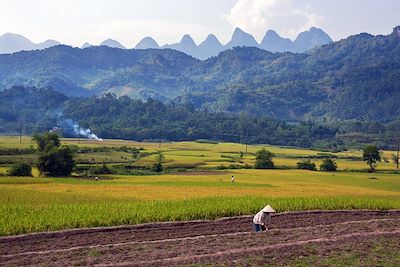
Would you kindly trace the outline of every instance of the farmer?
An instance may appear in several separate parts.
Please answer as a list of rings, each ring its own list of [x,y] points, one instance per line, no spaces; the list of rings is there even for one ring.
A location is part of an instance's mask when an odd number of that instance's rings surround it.
[[[235,182],[235,178],[232,174],[231,179],[231,183],[234,183]]]
[[[268,229],[267,225],[268,226],[270,222],[271,217],[271,213],[275,213],[276,211],[269,205],[268,205],[265,207],[254,216],[253,221],[255,229],[256,232],[265,231],[269,230]]]

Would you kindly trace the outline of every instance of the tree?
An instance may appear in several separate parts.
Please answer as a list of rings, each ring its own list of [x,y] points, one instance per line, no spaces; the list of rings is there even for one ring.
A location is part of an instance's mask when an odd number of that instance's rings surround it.
[[[9,171],[8,175],[13,176],[27,176],[32,177],[32,166],[26,163],[16,163],[12,165],[10,170]]]
[[[323,171],[335,171],[337,170],[337,166],[335,161],[329,158],[328,159],[324,159],[321,165],[320,166],[320,170]]]
[[[368,145],[370,146],[366,146],[363,150],[363,153],[362,160],[366,162],[369,166],[369,172],[373,172],[375,170],[377,162],[381,160],[381,156],[378,148],[374,145]]]
[[[399,163],[399,159],[397,155],[393,154],[391,154],[391,158],[394,164],[396,164],[397,167]]]
[[[255,166],[254,164],[255,169],[270,169],[274,168],[273,157],[274,157],[273,153],[264,148],[256,152],[256,157]]]
[[[314,171],[316,170],[316,166],[314,162],[312,162],[309,160],[304,160],[297,162],[297,169],[313,170]]]
[[[54,147],[58,147],[61,145],[58,134],[57,134],[53,132],[48,132],[50,133],[42,134],[34,134],[32,138],[32,140],[36,142],[38,146],[38,150],[41,152],[43,152],[48,151]]]
[[[75,165],[74,154],[71,148],[67,146],[61,146],[60,142],[59,137],[56,133],[46,133],[44,134],[34,134],[33,140],[37,142],[38,146],[39,155],[38,159],[37,166],[41,174],[44,174],[50,176],[66,176],[70,175]]]
[[[161,151],[159,151],[156,157],[156,163],[153,164],[152,170],[156,172],[161,172],[163,171],[163,167],[162,163],[164,158],[164,156]]]

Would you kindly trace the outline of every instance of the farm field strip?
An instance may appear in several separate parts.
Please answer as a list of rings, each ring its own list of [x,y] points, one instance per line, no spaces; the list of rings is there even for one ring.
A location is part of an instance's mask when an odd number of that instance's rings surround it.
[[[287,167],[291,168],[295,168],[297,162],[307,157],[316,157],[324,155],[332,155],[339,158],[336,159],[339,170],[360,170],[365,171],[368,167],[361,159],[361,151],[357,150],[352,150],[334,153],[328,153],[314,150],[298,148],[267,145],[249,145],[248,150],[250,154],[244,154],[243,158],[240,158],[240,152],[244,152],[244,145],[233,143],[222,143],[214,144],[190,142],[173,142],[162,144],[161,149],[164,153],[165,159],[165,166],[172,168],[195,168],[214,169],[222,166],[229,167],[231,164],[244,166],[245,164],[254,165],[254,153],[261,148],[266,148],[275,154],[275,165],[283,168]],[[137,160],[131,154],[124,152],[99,152],[93,153],[77,154],[77,161],[89,164],[99,164],[106,163],[113,164],[118,163],[133,164],[139,166],[151,166],[155,161],[155,155],[150,155],[142,157]],[[79,147],[119,147],[123,146],[141,148],[148,153],[153,153],[159,150],[158,143],[141,142],[122,140],[105,140],[101,142],[90,140],[80,139],[62,139],[63,144],[75,145]],[[0,147],[9,148],[27,148],[35,145],[30,138],[26,136],[22,138],[22,143],[19,143],[19,138],[11,136],[2,136],[0,139]],[[5,155],[0,156],[5,162],[9,162],[18,158],[29,158],[30,161],[34,160],[33,155]],[[396,167],[392,162],[386,163],[382,162],[378,164],[381,170],[392,171],[396,171]],[[317,158],[311,158],[318,167],[322,160]],[[385,156],[389,159],[393,151],[384,151]],[[340,157],[348,157],[359,158],[357,160],[344,159]]]
[[[105,248],[125,246],[132,245],[155,244],[167,243],[179,241],[185,241],[205,239],[221,237],[229,237],[243,235],[253,235],[253,231],[238,232],[221,234],[216,234],[200,235],[184,237],[171,238],[154,240],[138,241],[134,241],[115,243],[81,246],[72,247],[61,249],[55,249],[35,251],[23,252],[14,254],[10,254],[0,255],[0,256],[5,258],[22,256],[31,255],[41,255],[45,254],[63,252],[86,249]],[[400,218],[396,219],[380,219],[362,220],[358,220],[336,223],[316,225],[315,226],[299,227],[287,228],[271,229],[267,232],[270,234],[281,233],[287,232],[288,236],[292,231],[302,231],[314,229],[319,229],[322,227],[335,227],[364,224],[366,223],[393,222],[400,222]]]
[[[183,256],[159,259],[148,261],[149,260],[138,262],[125,262],[114,264],[115,263],[107,264],[100,264],[95,266],[143,266],[160,264],[173,266],[177,264],[194,264],[204,262],[204,263],[217,261],[218,262],[221,257],[232,257],[236,256],[240,257],[252,255],[256,253],[260,254],[263,253],[267,254],[267,251],[276,250],[289,249],[293,250],[293,248],[311,244],[317,244],[343,242],[356,238],[363,238],[383,236],[393,236],[400,235],[400,230],[395,231],[379,231],[368,233],[356,233],[343,235],[339,235],[335,237],[322,238],[302,240],[301,241],[287,242],[274,245],[267,245],[248,248],[233,249],[228,251],[221,251],[213,253],[208,253],[199,255]]]
[[[155,240],[198,236],[203,235],[224,234],[253,231],[251,216],[240,216],[209,220],[175,222],[153,223],[129,226],[107,227],[68,230],[52,232],[36,233],[16,236],[0,237],[0,252],[4,254],[4,250],[9,253],[13,252],[7,248],[12,244],[14,244],[15,253],[26,251],[30,251],[34,248],[38,250],[46,250],[48,243],[53,243],[52,247],[65,248],[73,246],[130,242],[133,236],[136,241],[150,241]],[[400,210],[393,210],[391,211],[320,211],[292,212],[278,213],[272,217],[271,229],[292,229],[296,228],[304,229],[326,225],[343,224],[355,222],[372,222],[375,220],[387,221],[400,219]],[[60,242],[56,241],[64,238],[68,237],[68,243]],[[313,219],[308,221],[308,217]]]
[[[157,264],[167,265],[186,264],[199,264],[207,262],[231,261],[237,256],[260,255],[271,251],[274,255],[284,249],[294,252],[308,244],[333,245],[340,247],[345,242],[355,242],[359,239],[364,239],[390,236],[394,237],[400,235],[400,211],[389,211],[385,212],[373,211],[316,211],[303,213],[299,212],[278,214],[272,218],[271,230],[267,233],[254,233],[252,229],[251,217],[240,217],[209,221],[180,222],[161,224],[154,224],[106,229],[85,229],[10,237],[0,239],[2,261],[7,265],[30,263],[34,264],[59,263],[69,261],[78,265],[109,265],[142,264],[146,265]],[[81,242],[90,242],[79,246],[74,246],[73,240]],[[59,245],[65,248],[54,250]],[[191,236],[178,237],[183,234]],[[144,236],[145,232],[151,236]],[[126,241],[120,243],[121,238]],[[176,237],[171,238],[170,233]]]

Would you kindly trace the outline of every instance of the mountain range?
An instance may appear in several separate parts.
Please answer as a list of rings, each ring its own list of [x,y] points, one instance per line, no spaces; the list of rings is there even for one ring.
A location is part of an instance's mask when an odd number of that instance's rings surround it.
[[[237,47],[221,52],[218,56],[202,61],[172,49],[121,49],[104,46],[93,46],[83,49],[60,45],[43,50],[28,51],[11,54],[0,55],[0,90],[17,85],[43,87],[50,87],[69,96],[86,96],[112,93],[119,96],[124,95],[145,100],[151,98],[163,101],[187,104],[195,108],[212,112],[222,112],[235,113],[243,111],[253,114],[261,114],[280,119],[291,120],[317,119],[330,120],[374,120],[387,121],[399,118],[400,110],[400,41],[400,27],[396,27],[391,34],[375,36],[365,33],[360,34],[313,49],[307,53],[273,53],[254,47]],[[187,50],[193,48],[193,44],[187,36],[184,41]]]
[[[189,34],[184,35],[179,43],[167,44],[160,47],[158,43],[151,37],[144,37],[135,47],[135,49],[171,49],[186,53],[198,59],[204,60],[217,55],[221,52],[232,48],[238,46],[257,47],[272,52],[292,52],[301,53],[318,46],[330,43],[332,40],[327,34],[320,29],[312,28],[308,31],[300,33],[294,41],[280,37],[276,32],[271,30],[267,32],[260,45],[252,35],[245,32],[239,28],[235,28],[230,41],[224,45],[219,41],[215,35],[211,34],[201,43],[197,45]],[[49,40],[40,44],[34,44],[26,38],[20,35],[7,33],[0,37],[0,54],[6,54],[21,51],[26,51],[46,48],[60,44],[58,41]],[[101,46],[106,46],[114,48],[126,49],[122,44],[115,40],[111,39],[107,39],[99,44]],[[86,42],[80,47],[83,49],[92,46],[91,44]]]
[[[302,53],[318,46],[324,45],[332,42],[330,36],[320,29],[314,27],[307,31],[300,33],[294,41],[280,36],[274,31],[270,30],[266,33],[260,45],[253,36],[245,32],[239,28],[236,28],[233,33],[230,41],[224,45],[218,40],[216,36],[212,34],[208,35],[206,39],[197,46],[193,39],[189,34],[184,35],[179,43],[165,45],[160,48],[168,48],[183,52],[196,58],[203,60],[217,55],[221,52],[236,47],[257,47],[272,52],[287,52]],[[148,36],[139,43],[141,45],[135,47],[141,49],[154,48],[158,48],[158,44],[153,40],[155,39],[148,40]],[[145,45],[145,44],[150,41],[149,45]]]
[[[60,44],[59,42],[52,40],[48,40],[42,43],[38,43],[36,44],[31,41],[27,38],[21,35],[11,33],[7,33],[1,36],[0,37],[0,54],[6,54],[13,53],[21,51],[27,51],[32,50],[43,49],[58,45]]]

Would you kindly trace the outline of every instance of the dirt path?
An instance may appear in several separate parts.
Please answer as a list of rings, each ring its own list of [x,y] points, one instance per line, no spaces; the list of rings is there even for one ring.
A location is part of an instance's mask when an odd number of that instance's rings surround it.
[[[230,265],[245,258],[270,255],[260,263],[268,263],[271,258],[275,263],[286,259],[280,255],[288,257],[302,253],[305,247],[316,243],[321,252],[329,247],[339,247],[345,244],[363,244],[370,240],[398,237],[400,241],[400,211],[316,211],[314,212],[282,213],[273,216],[269,233],[254,233],[251,216],[227,218],[211,221],[201,221],[158,223],[129,226],[102,228],[81,229],[7,237],[0,238],[0,265],[50,265],[67,266],[76,265],[123,266],[146,265],[176,265],[218,263],[226,263]]]

